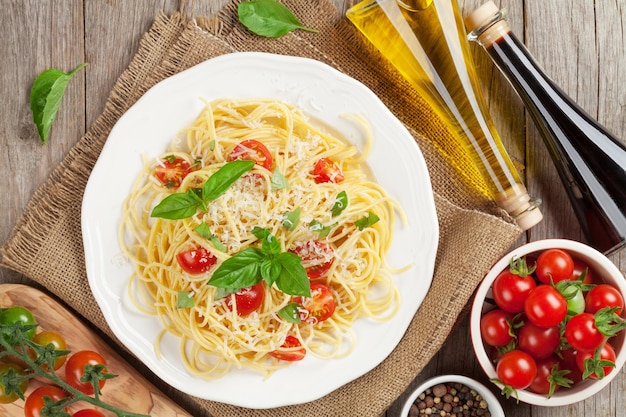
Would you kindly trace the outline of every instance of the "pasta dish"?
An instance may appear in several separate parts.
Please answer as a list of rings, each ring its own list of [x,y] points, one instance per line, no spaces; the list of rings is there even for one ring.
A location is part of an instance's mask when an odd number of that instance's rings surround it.
[[[404,214],[396,202],[374,181],[365,164],[373,139],[366,120],[358,116],[345,116],[362,127],[367,140],[362,150],[311,122],[296,106],[274,100],[239,100],[221,99],[208,102],[196,120],[175,138],[168,149],[157,159],[146,161],[124,205],[119,238],[123,252],[136,266],[127,286],[130,297],[139,310],[159,317],[166,331],[180,338],[180,353],[188,370],[205,378],[219,378],[234,368],[253,369],[268,377],[273,371],[311,355],[325,360],[349,355],[356,342],[351,323],[360,318],[388,321],[399,309],[399,295],[393,281],[394,271],[384,259],[389,249],[397,216],[404,222]],[[158,354],[160,340],[154,342]]]

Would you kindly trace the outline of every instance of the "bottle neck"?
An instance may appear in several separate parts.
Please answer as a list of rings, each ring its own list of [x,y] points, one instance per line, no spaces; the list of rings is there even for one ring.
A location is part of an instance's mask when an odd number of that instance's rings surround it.
[[[505,19],[507,14],[507,8],[500,9],[491,2],[487,2],[480,8],[466,18],[465,21],[466,26],[471,30],[468,34],[468,40],[477,42],[485,48],[487,48],[491,46],[500,39],[510,34],[511,30],[509,24]]]

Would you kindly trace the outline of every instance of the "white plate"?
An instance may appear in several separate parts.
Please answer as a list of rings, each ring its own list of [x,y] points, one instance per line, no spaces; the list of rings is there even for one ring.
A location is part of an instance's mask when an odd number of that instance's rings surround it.
[[[366,373],[385,359],[401,339],[431,284],[439,232],[429,175],[422,154],[408,131],[367,87],[321,62],[309,59],[260,53],[234,53],[211,59],[163,81],[152,88],[122,116],[113,129],[91,174],[84,195],[82,210],[82,228],[89,285],[109,325],[120,341],[164,381],[181,391],[202,398],[252,408],[269,408],[303,403],[317,399]],[[346,358],[326,361],[309,358],[278,371],[266,380],[252,371],[235,370],[219,380],[204,380],[189,373],[180,359],[177,339],[168,334],[162,343],[164,359],[156,357],[153,344],[162,328],[159,318],[138,313],[125,299],[126,285],[134,267],[121,254],[117,235],[123,202],[142,167],[142,155],[151,158],[162,154],[176,134],[195,119],[203,107],[200,97],[210,100],[218,98],[274,98],[293,103],[313,118],[323,121],[359,147],[363,134],[355,124],[340,116],[347,113],[365,115],[374,131],[374,143],[368,162],[378,182],[406,211],[409,224],[403,227],[399,221],[388,257],[390,264],[397,267],[412,264],[412,268],[394,277],[401,296],[401,309],[390,321],[380,323],[361,318],[353,326],[358,339],[355,350]]]

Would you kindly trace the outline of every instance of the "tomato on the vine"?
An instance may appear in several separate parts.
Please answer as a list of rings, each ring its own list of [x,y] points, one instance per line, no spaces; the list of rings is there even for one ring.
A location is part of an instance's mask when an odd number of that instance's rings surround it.
[[[340,183],[344,180],[344,176],[339,166],[335,162],[328,158],[320,158],[316,163],[313,170],[313,178],[316,183]]]
[[[310,287],[311,297],[295,297],[294,301],[301,304],[305,311],[300,313],[300,319],[305,322],[313,324],[324,321],[331,317],[336,308],[336,302],[332,293],[329,287],[323,284],[317,283],[312,283]]]
[[[241,289],[234,293],[235,303],[238,316],[246,316],[257,310],[260,307],[264,300],[265,295],[265,291],[262,281],[253,286]],[[233,310],[232,301],[232,297],[228,295],[226,302],[229,309]]]
[[[334,263],[335,253],[332,247],[328,244],[319,240],[310,240],[299,245],[290,251],[301,257],[303,267],[305,268],[307,275],[310,280],[316,280],[323,277],[329,270]]]
[[[93,409],[82,409],[72,414],[72,417],[105,417],[103,413],[97,410]]]
[[[511,261],[510,267],[499,274],[494,281],[492,285],[492,293],[495,303],[503,310],[513,313],[518,313],[524,311],[524,306],[525,300],[529,293],[537,286],[531,274],[532,270],[529,270],[524,259],[517,259]]]
[[[618,315],[620,315],[624,307],[624,301],[620,292],[614,286],[607,284],[599,284],[590,290],[585,298],[585,312],[594,314],[601,309],[607,307],[613,308],[614,306],[619,308],[614,312]]]
[[[526,389],[533,381],[537,372],[537,368],[535,360],[528,354],[520,350],[513,350],[504,354],[497,363],[496,372],[499,380],[504,384],[514,389]]]
[[[228,158],[228,161],[241,160],[249,160],[253,161],[258,165],[268,170],[271,170],[273,165],[273,159],[271,153],[263,143],[253,139],[249,139],[241,142],[232,150]]]
[[[580,313],[570,318],[565,327],[565,337],[570,346],[579,351],[594,351],[601,346],[604,341],[604,336],[595,325],[595,315],[588,313]]]
[[[557,349],[560,343],[560,331],[558,326],[546,327],[540,327],[529,321],[525,323],[519,330],[518,335],[518,344],[519,348],[529,354],[536,359],[544,359],[550,357]]]
[[[481,318],[480,325],[481,337],[485,343],[491,346],[500,347],[509,344],[513,339],[512,322],[514,317],[512,313],[499,309],[495,309],[488,312]]]
[[[168,156],[161,160],[159,162],[155,168],[155,175],[162,184],[169,188],[178,188],[183,180],[193,169],[189,162],[182,158],[172,156]]]
[[[88,395],[94,395],[94,388],[91,382],[82,382],[81,379],[85,373],[85,367],[88,365],[96,366],[97,365],[102,365],[106,366],[106,361],[99,353],[88,350],[83,350],[72,354],[69,358],[65,367],[65,378],[67,383],[71,386]],[[99,386],[100,390],[105,385],[106,379],[99,379]],[[106,368],[104,368],[104,372],[106,372]]]
[[[49,345],[52,345],[55,351],[62,351],[67,350],[67,345],[64,337],[59,333],[52,331],[44,331],[35,335],[32,340],[35,343],[45,348]],[[53,370],[58,370],[65,362],[67,358],[67,355],[61,355],[55,357],[53,365]],[[37,353],[34,349],[29,349],[29,355],[34,361],[37,357]],[[43,363],[40,365],[44,371],[48,369],[48,363]]]
[[[190,274],[200,274],[206,272],[217,262],[217,258],[207,249],[200,247],[201,248],[191,249],[177,254],[176,258],[179,264],[184,271]]]
[[[576,358],[576,362],[579,369],[583,374],[583,378],[601,379],[605,376],[612,372],[615,367],[616,354],[613,348],[609,343],[605,343],[602,347],[599,358],[596,360],[594,356],[596,352],[592,351],[578,351]]]
[[[556,326],[567,316],[567,303],[564,297],[553,287],[549,285],[540,285],[531,291],[525,301],[525,313],[528,319],[536,325],[540,327],[551,327]]]
[[[305,356],[307,351],[303,348],[300,342],[295,336],[289,335],[285,338],[285,342],[280,347],[287,350],[275,350],[268,353],[277,359],[287,361],[297,361],[302,360]]]
[[[574,271],[574,260],[566,251],[559,249],[547,249],[541,253],[537,259],[535,273],[540,281],[545,284],[556,283],[562,280],[571,279]]]
[[[43,385],[36,389],[27,396],[24,405],[24,413],[25,417],[42,417],[41,411],[45,404],[44,397],[48,397],[55,402],[57,402],[69,396],[69,394],[61,388],[55,385]]]
[[[11,403],[21,397],[14,389],[17,388],[23,394],[29,386],[29,380],[25,378],[18,383],[9,382],[6,386],[2,383],[0,383],[0,403],[6,404]],[[9,379],[22,377],[26,375],[23,367],[13,363],[0,364],[0,375]]]
[[[20,306],[14,306],[3,310],[0,314],[0,325],[5,325],[9,326],[18,324],[19,323],[23,326],[34,326],[37,324],[31,311],[24,307]],[[32,339],[36,333],[36,327],[32,327],[24,332],[24,336],[29,339]],[[2,333],[6,339],[11,332],[7,330],[3,330]]]

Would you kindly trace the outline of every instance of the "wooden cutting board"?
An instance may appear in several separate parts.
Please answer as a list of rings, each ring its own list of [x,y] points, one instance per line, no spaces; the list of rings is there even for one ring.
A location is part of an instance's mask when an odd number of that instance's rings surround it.
[[[187,412],[163,394],[135,369],[131,366],[108,344],[68,310],[48,295],[32,287],[16,284],[0,284],[0,307],[9,307],[17,304],[28,308],[34,315],[40,330],[54,330],[65,337],[69,349],[73,352],[84,350],[93,350],[99,352],[107,361],[108,371],[119,376],[107,381],[102,391],[102,400],[119,408],[136,413],[148,414],[155,417],[177,417],[190,416]],[[23,417],[23,400],[18,400],[12,404],[0,405],[0,417]],[[70,408],[70,413],[83,408],[95,408],[89,404],[77,403]],[[36,387],[43,384],[37,380],[31,380],[26,396]],[[108,417],[115,415],[105,410],[100,410]],[[64,367],[56,373],[62,376]]]

